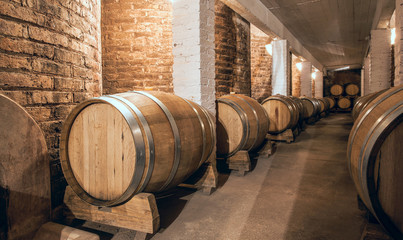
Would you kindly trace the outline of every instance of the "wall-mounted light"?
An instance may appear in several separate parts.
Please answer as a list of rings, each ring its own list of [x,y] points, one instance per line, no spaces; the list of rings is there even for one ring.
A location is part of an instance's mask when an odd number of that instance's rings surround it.
[[[313,72],[311,75],[312,79],[315,79],[316,77],[316,72]]]
[[[395,44],[396,34],[396,30],[397,29],[393,28],[391,30],[391,44],[394,45]]]
[[[341,71],[350,69],[350,66],[348,66],[346,67],[339,68],[332,70],[335,71]]]
[[[302,69],[302,63],[298,62],[300,63],[296,63],[296,67],[300,72]]]
[[[271,54],[272,56],[272,44],[271,43],[266,45],[265,46],[266,50],[270,56]]]

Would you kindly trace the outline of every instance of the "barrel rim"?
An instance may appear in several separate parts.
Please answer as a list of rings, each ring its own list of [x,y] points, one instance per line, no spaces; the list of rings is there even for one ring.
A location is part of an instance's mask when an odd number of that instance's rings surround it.
[[[196,114],[201,126],[202,134],[203,148],[201,156],[201,158],[198,165],[200,167],[203,162],[206,151],[207,139],[205,127],[204,123],[199,113],[195,107],[188,100],[184,99],[183,100],[189,104],[189,105],[193,110]]]
[[[215,101],[217,101],[217,103],[221,103],[226,104],[233,108],[238,114],[239,118],[240,117],[243,128],[243,132],[241,140],[239,145],[232,151],[227,154],[220,154],[220,156],[230,157],[234,155],[244,147],[249,137],[250,129],[248,118],[242,107],[240,105],[233,101],[229,98],[219,98]]]
[[[255,146],[256,142],[257,142],[260,129],[259,118],[257,114],[256,109],[245,99],[236,94],[234,94],[230,96],[232,96],[242,100],[243,101],[251,108],[254,115],[256,119],[257,123],[257,127],[256,136],[254,141],[250,148],[246,150],[248,151],[252,150]]]
[[[207,155],[206,160],[209,159],[212,154],[217,141],[216,138],[215,126],[212,117],[211,118],[210,114],[207,109],[200,105],[199,106],[200,108],[204,113],[208,121],[210,126],[210,130],[213,142],[212,140],[212,143],[209,152],[208,157]]]
[[[389,91],[386,91],[379,95],[374,99],[371,102],[377,99],[377,98],[381,98],[377,101],[370,107],[368,109],[366,108],[368,105],[362,109],[356,118],[360,120],[354,124],[353,128],[350,133],[349,142],[347,150],[348,167],[350,175],[352,174],[351,167],[351,154],[354,140],[358,130],[361,126],[364,121],[367,117],[372,111],[374,109],[385,100],[391,96],[403,90],[403,88],[396,87],[398,88],[394,89],[389,89]]]
[[[301,101],[306,100],[310,102],[311,102],[311,103],[313,107],[313,111],[311,116],[306,117],[306,119],[309,119],[310,117],[314,117],[315,113],[316,115],[315,111],[317,112],[317,110],[315,110],[315,102],[314,103],[313,98],[307,97],[300,97]],[[305,110],[305,107],[304,108]]]
[[[383,210],[380,202],[377,197],[376,184],[370,176],[374,176],[374,166],[377,158],[377,154],[382,146],[385,139],[397,126],[403,122],[403,107],[402,103],[397,103],[381,116],[377,122],[368,133],[364,141],[365,150],[361,148],[359,159],[363,159],[364,166],[359,166],[365,170],[360,172],[365,176],[358,175],[360,183],[361,184],[364,196],[370,205],[369,207],[382,226],[397,239],[403,239],[403,232],[399,231],[398,229],[392,221]]]
[[[128,125],[131,126],[128,119],[115,104],[121,105],[128,110],[133,117],[132,112],[120,102],[116,99],[114,99],[104,96],[101,97],[90,99],[80,104],[74,108],[67,118],[63,127],[62,134],[62,142],[60,146],[60,153],[61,160],[60,160],[63,172],[66,180],[74,192],[84,201],[91,204],[101,206],[115,206],[125,202],[134,194],[140,183],[145,167],[145,160],[141,161],[135,161],[135,171],[128,187],[122,195],[115,199],[109,200],[103,200],[96,198],[85,191],[83,187],[78,182],[76,179],[69,161],[68,150],[68,142],[71,128],[80,112],[89,106],[98,103],[105,103],[111,105],[117,109],[125,119]],[[134,147],[136,147],[136,159],[141,159],[145,157],[145,152],[144,137],[141,131],[134,132],[135,127],[131,128],[134,141],[140,143]],[[134,117],[132,119],[137,128],[139,128],[137,121]],[[139,138],[141,133],[141,141]]]

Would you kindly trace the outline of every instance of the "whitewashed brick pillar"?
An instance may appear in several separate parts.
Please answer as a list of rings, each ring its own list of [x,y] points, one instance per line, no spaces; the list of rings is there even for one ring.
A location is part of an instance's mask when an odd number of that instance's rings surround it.
[[[323,98],[323,74],[320,70],[319,72],[316,72],[315,83],[315,97],[318,98]]]
[[[362,96],[366,95],[364,94],[365,80],[365,70],[363,67],[361,70],[361,96]]]
[[[289,51],[289,46],[287,40],[277,40],[272,42],[272,51],[273,55],[272,68],[272,95],[279,94],[286,95],[286,96],[290,95],[291,84],[290,77],[290,59],[291,55]]]
[[[300,79],[301,83],[301,96],[312,97],[312,81],[311,77],[312,73],[312,63],[306,61],[301,63],[302,67],[301,71],[301,75]]]
[[[173,78],[174,94],[193,101],[207,108],[213,113],[215,113],[215,55],[214,32],[214,23],[215,19],[214,8],[214,0],[175,0],[173,3],[173,29],[173,53],[174,57],[173,72]]]
[[[364,77],[361,89],[361,95],[363,96],[369,94],[369,90],[370,74],[370,55],[364,59]]]
[[[369,89],[369,93],[376,92],[391,86],[390,82],[391,80],[391,53],[390,34],[390,30],[386,29],[380,29],[371,31],[370,54],[370,68]]]

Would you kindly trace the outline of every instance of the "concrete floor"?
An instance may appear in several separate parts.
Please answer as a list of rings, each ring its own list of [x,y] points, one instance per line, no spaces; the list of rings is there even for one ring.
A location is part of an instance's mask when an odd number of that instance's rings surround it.
[[[234,240],[238,239],[297,240],[343,239],[350,240],[360,239],[361,233],[364,226],[364,219],[357,206],[356,192],[348,172],[346,162],[346,149],[349,132],[352,126],[351,114],[333,114],[329,117],[321,120],[314,125],[310,126],[291,144],[279,143],[275,154],[269,157],[262,154],[256,159],[254,169],[245,176],[241,177],[225,173],[220,175],[219,183],[220,187],[210,196],[188,189],[179,188],[175,195],[159,199],[157,201],[161,219],[161,230],[149,238],[154,240],[161,239],[229,239]],[[97,224],[99,230],[103,231],[102,239],[132,239],[136,232],[123,229],[106,228]],[[86,223],[87,227],[94,228],[94,223]]]

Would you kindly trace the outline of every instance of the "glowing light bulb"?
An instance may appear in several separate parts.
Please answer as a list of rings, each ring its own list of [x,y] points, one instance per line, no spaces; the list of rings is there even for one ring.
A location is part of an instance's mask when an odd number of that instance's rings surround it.
[[[312,79],[315,79],[316,77],[316,72],[313,72],[311,75]]]
[[[394,45],[395,44],[396,34],[396,30],[397,29],[393,28],[391,30],[391,44]]]
[[[271,43],[266,45],[265,46],[266,50],[270,56],[271,54],[272,56],[272,44]]]
[[[300,72],[302,69],[302,63],[296,63],[296,67]]]

